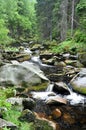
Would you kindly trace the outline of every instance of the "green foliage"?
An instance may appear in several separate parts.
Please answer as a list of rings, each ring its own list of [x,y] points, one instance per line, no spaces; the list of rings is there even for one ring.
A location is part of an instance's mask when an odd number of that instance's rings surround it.
[[[62,52],[60,53],[65,52],[67,52],[73,45],[71,41],[65,41],[63,42],[58,45],[54,47],[52,47],[52,51],[58,53]]]
[[[86,33],[84,33],[80,30],[77,30],[75,33],[73,39],[74,37],[75,42],[81,42],[86,43]]]
[[[11,108],[11,104],[5,100],[8,98],[14,96],[14,92],[13,89],[8,88],[6,89],[0,89],[0,107],[5,107],[6,109],[10,109]]]
[[[4,119],[8,120],[8,121],[12,122],[17,125],[18,129],[21,130],[34,130],[33,123],[22,122],[18,120],[18,119],[21,114],[21,112],[13,109],[11,109],[7,111],[4,113]]]
[[[4,130],[9,130],[11,129],[6,127],[4,128],[2,129]]]
[[[83,51],[86,51],[86,44],[82,42],[76,42],[73,40],[69,40],[71,41],[65,41],[53,47],[52,45],[51,51],[55,53],[61,53],[66,52],[75,53]]]
[[[33,37],[35,35],[36,27],[36,17],[35,12],[34,5],[36,1],[34,0],[33,1],[27,0],[0,0],[0,44],[6,44],[11,43],[15,38],[15,40],[26,39],[26,38],[28,39],[29,37]]]
[[[19,49],[15,47],[13,47],[7,46],[9,47],[5,47],[4,49],[5,51],[9,51],[12,52],[10,51],[15,52],[19,52]]]
[[[80,1],[77,6],[76,8],[79,19],[80,27],[78,28],[81,28],[84,34],[85,33],[86,35],[86,0],[80,0]]]
[[[9,43],[10,39],[11,40],[8,36],[9,31],[6,26],[5,23],[6,22],[2,19],[0,19],[0,44],[4,44],[4,45]]]
[[[33,123],[20,122],[18,119],[21,114],[21,112],[17,110],[13,109],[16,107],[12,107],[12,105],[8,102],[6,100],[7,98],[15,96],[14,95],[14,90],[16,90],[11,88],[8,88],[4,89],[0,89],[0,106],[1,108],[5,108],[8,110],[4,111],[1,111],[1,114],[3,114],[3,118],[7,120],[8,121],[12,122],[18,126],[19,130],[34,130],[34,128]],[[9,129],[5,127],[3,130],[11,130]]]
[[[86,0],[80,0],[80,1],[76,8],[78,13],[81,14],[82,14],[83,11],[85,14],[86,6]]]

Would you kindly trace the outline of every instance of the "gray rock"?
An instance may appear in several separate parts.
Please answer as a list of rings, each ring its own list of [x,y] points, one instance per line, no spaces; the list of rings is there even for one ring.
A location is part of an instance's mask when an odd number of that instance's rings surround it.
[[[46,104],[50,105],[61,104],[67,104],[67,100],[57,95],[58,96],[53,96],[52,98],[52,96],[46,99]]]
[[[35,118],[35,114],[31,111],[29,109],[25,109],[27,110],[22,111],[21,116],[19,118],[20,121],[33,122],[34,122]]]
[[[86,94],[86,68],[85,68],[81,69],[81,70],[70,82],[70,84],[75,91],[83,94]]]
[[[69,89],[68,91],[68,86],[63,82],[55,82],[53,89],[53,91],[54,91],[58,93],[67,95],[70,94]]]
[[[8,102],[12,103],[10,104],[20,107],[18,108],[22,110],[21,111],[24,109],[30,109],[30,110],[34,108],[35,104],[35,101],[33,99],[29,98],[18,98],[14,97],[12,98],[8,98],[7,101]]]
[[[35,113],[36,117],[34,124],[35,124],[35,129],[38,130],[56,130],[57,126],[55,122],[54,124],[54,122],[43,117],[40,117],[39,114]],[[40,124],[41,124],[41,125],[40,126]]]
[[[18,64],[9,64],[5,65],[0,68],[0,78],[1,76],[0,81],[0,83],[4,83],[4,85],[10,84],[22,86],[24,87],[31,86],[43,83],[43,81],[47,81],[48,83],[48,80],[44,75],[42,71],[40,70],[38,66],[32,63],[28,62],[24,62],[20,64],[16,63]]]
[[[79,53],[78,56],[79,59],[81,63],[85,66],[86,66],[86,52],[81,52],[83,53]]]
[[[0,118],[0,128],[2,128],[6,127],[11,129],[12,130],[18,130],[16,125],[12,123]]]

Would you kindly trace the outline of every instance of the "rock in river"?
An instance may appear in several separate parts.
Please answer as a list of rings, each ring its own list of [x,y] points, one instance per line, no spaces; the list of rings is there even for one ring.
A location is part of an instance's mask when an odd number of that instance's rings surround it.
[[[1,83],[4,83],[4,85],[7,84],[5,85],[9,84],[8,85],[10,84],[18,86],[19,85],[25,87],[27,87],[40,84],[46,81],[48,81],[48,80],[44,75],[42,71],[40,70],[38,66],[32,63],[26,61],[22,63],[12,64],[7,64],[1,67],[0,70],[0,78],[1,76],[0,80],[0,84],[2,85]]]
[[[82,94],[86,94],[86,68],[85,68],[81,69],[81,70],[70,82],[70,84],[75,91],[81,93]]]

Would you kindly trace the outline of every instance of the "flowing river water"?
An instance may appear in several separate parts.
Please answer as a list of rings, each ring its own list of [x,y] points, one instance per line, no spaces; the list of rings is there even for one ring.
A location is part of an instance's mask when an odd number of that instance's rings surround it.
[[[45,103],[46,102],[50,99],[57,97],[59,96],[57,94],[53,92],[53,83],[51,83],[46,90],[47,91],[41,92],[32,92],[34,98],[37,99],[38,103],[37,101],[36,111],[39,112],[39,111],[43,113],[47,113],[49,116],[53,108],[57,108],[62,111],[62,116],[59,118],[55,118],[55,123],[56,121],[59,125],[61,127],[56,129],[59,130],[86,130],[86,96],[84,95],[79,94],[73,91],[70,87],[70,84],[68,88],[70,93],[69,95],[64,95],[64,96],[60,94],[63,98],[67,99],[68,103],[67,105],[63,105],[59,106],[61,105],[46,106]],[[39,64],[39,66],[45,67],[49,67],[46,65],[41,63],[40,59],[38,58],[40,57],[32,57],[32,62]],[[51,93],[52,91],[52,95]],[[53,96],[50,96],[51,95]],[[39,99],[41,100],[38,100]]]
[[[34,109],[35,112],[40,113],[41,113],[42,117],[46,117],[47,119],[51,120],[57,124],[57,126],[56,130],[86,130],[86,96],[84,95],[79,94],[75,92],[71,89],[70,84],[67,84],[69,93],[68,95],[63,94],[53,91],[54,83],[54,81],[53,80],[49,85],[45,91],[32,91],[29,93],[33,96],[31,97],[36,100],[36,105]],[[41,61],[39,56],[33,56],[32,55],[31,60],[23,62],[21,70],[25,65],[26,68],[30,67],[28,65],[32,63],[39,66],[42,71],[51,71],[52,74],[51,68],[54,66],[43,64]],[[67,102],[66,104],[64,100],[64,104],[57,104],[55,103],[51,105],[52,104],[47,104],[51,101],[49,100],[59,99],[59,97],[60,97],[67,100]],[[16,61],[12,61],[13,64],[16,64],[21,65],[21,63],[20,63]],[[24,50],[29,54],[29,53],[33,53],[28,49]],[[15,70],[15,74],[16,76],[16,71],[18,71],[18,68],[17,70],[12,68],[10,71],[13,70],[14,73]],[[11,74],[11,78],[13,78],[14,74],[12,73]],[[55,109],[57,113],[53,112]],[[60,115],[59,116],[55,116],[58,115],[58,111]],[[13,81],[14,82],[15,82],[14,78]],[[27,72],[26,69],[25,72]],[[10,69],[9,67],[8,69]],[[54,71],[56,71],[55,69]],[[7,77],[9,77],[8,75]],[[34,69],[35,71],[35,68]]]

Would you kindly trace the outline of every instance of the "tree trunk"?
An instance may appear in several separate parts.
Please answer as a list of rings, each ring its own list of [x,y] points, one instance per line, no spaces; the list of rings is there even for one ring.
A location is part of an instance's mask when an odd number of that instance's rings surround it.
[[[67,31],[67,10],[68,4],[68,0],[63,0],[61,4],[61,41],[64,41],[66,39]]]
[[[74,10],[75,0],[72,0],[72,8],[71,21],[71,38],[73,35],[74,23]]]

